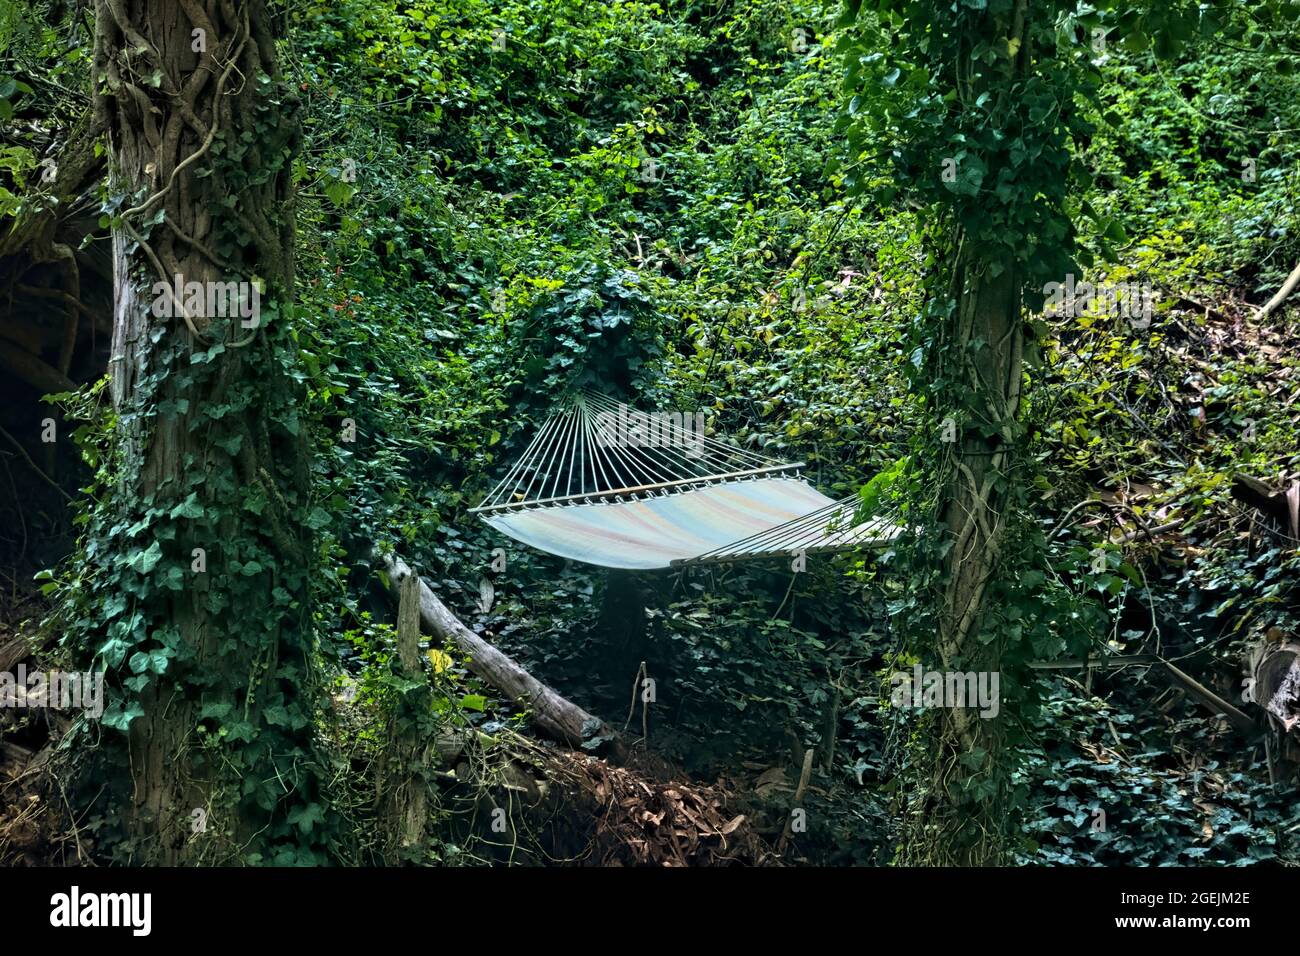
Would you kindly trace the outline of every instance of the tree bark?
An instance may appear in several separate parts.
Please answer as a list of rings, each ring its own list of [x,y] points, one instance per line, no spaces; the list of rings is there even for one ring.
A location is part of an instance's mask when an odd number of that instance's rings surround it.
[[[1300,723],[1300,645],[1278,634],[1279,639],[1266,641],[1253,648],[1248,659],[1250,699],[1277,720],[1286,734]]]
[[[943,672],[1001,673],[1004,638],[999,630],[990,633],[988,595],[1000,572],[1007,527],[1015,497],[1024,340],[1022,293],[1026,267],[1012,257],[989,256],[959,223],[952,223],[953,270],[949,296],[955,303],[929,356],[935,381],[942,383],[941,406],[957,414],[955,441],[943,443],[938,472],[939,498],[938,519],[945,538],[941,567],[936,651]],[[907,863],[930,865],[995,865],[1005,861],[1008,775],[1003,764],[1003,717],[983,717],[975,707],[944,706],[935,710],[929,787],[916,809],[902,856]],[[1029,69],[1034,57],[1028,41],[1026,0],[1016,0],[1011,9],[990,17],[992,43],[1005,43],[1010,54],[995,67],[976,59],[974,42],[958,57],[956,74],[961,109],[976,109],[980,94],[1000,85],[997,96],[1015,95],[1016,79]],[[1002,159],[988,156],[991,170]]]
[[[998,672],[1000,668],[1002,642],[982,632],[986,591],[997,573],[1005,529],[1015,446],[1013,433],[1020,402],[1023,345],[1019,278],[1011,266],[994,277],[980,259],[959,242],[953,285],[956,302],[941,349],[945,377],[958,381],[971,417],[941,464],[940,522],[950,545],[943,559],[937,652],[942,671]],[[930,790],[917,815],[909,862],[931,865],[987,865],[1002,861],[1004,819],[999,807],[1002,732],[998,720],[982,717],[974,707],[937,708]]]
[[[293,297],[293,212],[289,162],[300,146],[299,101],[280,78],[263,0],[98,0],[93,72],[98,120],[109,136],[110,186],[125,207],[114,222],[114,321],[110,365],[112,398],[120,416],[118,486],[97,515],[104,575],[130,594],[131,618],[104,609],[103,661],[117,671],[115,695],[144,712],[128,723],[130,789],[120,808],[135,860],[162,864],[312,859],[311,827],[292,825],[289,812],[319,799],[312,761],[313,646],[309,586],[310,534],[300,516],[309,488],[309,461],[297,414],[302,395],[287,373],[293,347],[286,323]],[[256,272],[263,287],[254,324],[206,295],[186,302],[184,283],[219,289],[234,281],[245,303],[251,299]],[[123,570],[114,555],[133,555],[134,574]],[[172,286],[183,283],[180,302],[157,284]],[[205,826],[191,825],[201,810]]]

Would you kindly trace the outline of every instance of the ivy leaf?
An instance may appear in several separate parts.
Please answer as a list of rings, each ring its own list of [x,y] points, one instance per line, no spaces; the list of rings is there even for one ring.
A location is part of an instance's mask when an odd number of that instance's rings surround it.
[[[98,654],[102,658],[107,669],[114,669],[119,666],[125,657],[128,646],[125,640],[118,638],[111,638],[100,647]]]
[[[159,544],[156,540],[145,551],[137,551],[127,562],[128,567],[146,575],[152,572],[162,557],[161,549]]]
[[[173,519],[180,518],[196,519],[204,516],[204,509],[197,499],[197,492],[192,492],[183,502],[175,506],[171,511],[169,516]]]
[[[314,824],[323,822],[324,818],[321,805],[312,803],[305,806],[295,807],[288,815],[288,822],[297,825],[300,831],[305,834],[310,831]]]
[[[958,195],[973,197],[977,195],[987,172],[987,165],[977,156],[970,153],[958,159],[956,173],[951,182],[943,183],[948,190]]]
[[[434,674],[439,674],[444,672],[453,665],[453,658],[445,652],[436,648],[430,648],[427,654],[432,665]]]
[[[208,349],[204,351],[198,351],[191,355],[190,360],[191,364],[200,364],[209,363],[215,358],[226,351],[224,344],[218,342]]]
[[[120,593],[113,593],[106,599],[102,608],[102,615],[105,620],[113,618],[125,611],[126,607],[126,596]]]
[[[341,207],[347,204],[355,192],[355,188],[342,180],[335,179],[325,185],[324,191],[327,198],[337,207]]]
[[[144,712],[141,704],[136,700],[132,700],[124,707],[119,703],[114,703],[107,708],[102,718],[102,724],[110,728],[126,732],[131,722],[137,717],[142,716]]]
[[[228,702],[211,702],[203,705],[200,711],[198,720],[213,718],[220,719],[228,715],[232,709],[232,704]]]

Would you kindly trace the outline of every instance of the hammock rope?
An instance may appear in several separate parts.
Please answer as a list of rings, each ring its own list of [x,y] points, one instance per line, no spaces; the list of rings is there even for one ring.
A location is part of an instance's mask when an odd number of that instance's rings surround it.
[[[805,462],[785,463],[749,450],[729,445],[685,425],[684,415],[665,416],[633,410],[591,390],[575,393],[557,413],[548,418],[520,459],[472,513],[485,513],[503,509],[612,498],[631,499],[650,493],[667,493],[689,487],[762,475],[797,474],[805,467]],[[639,438],[628,441],[635,427]]]
[[[672,566],[727,562],[762,556],[804,554],[886,544],[897,536],[897,530],[887,519],[879,518],[852,525],[859,503],[857,496],[849,496],[799,518],[693,557],[671,561]]]
[[[702,415],[645,413],[588,389],[571,395],[543,424],[522,455],[473,512],[496,529],[542,551],[602,566],[618,568],[662,568],[806,552],[882,546],[899,534],[897,527],[882,518],[854,524],[858,499],[829,500],[801,477],[805,462],[788,463],[706,436]]]

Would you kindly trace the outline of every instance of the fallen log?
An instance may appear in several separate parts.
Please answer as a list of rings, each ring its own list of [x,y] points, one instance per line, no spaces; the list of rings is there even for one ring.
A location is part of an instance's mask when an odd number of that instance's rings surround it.
[[[1256,315],[1257,320],[1265,318],[1278,308],[1296,288],[1300,283],[1300,264],[1297,264],[1276,294],[1260,309]]]
[[[16,635],[11,638],[0,642],[0,672],[10,672],[17,664],[33,655],[33,649],[28,639],[21,635]]]
[[[1161,664],[1166,671],[1185,691],[1189,693],[1205,706],[1225,717],[1232,726],[1240,732],[1249,735],[1255,733],[1258,729],[1250,716],[1169,662],[1161,660]]]
[[[454,642],[469,658],[469,670],[513,700],[530,708],[533,723],[549,736],[570,746],[581,747],[584,742],[594,737],[609,738],[609,756],[619,761],[626,757],[626,750],[616,732],[601,720],[565,698],[532,676],[510,657],[493,646],[467,627],[445,606],[422,580],[419,586],[419,612],[422,625],[435,635]],[[376,554],[375,558],[388,575],[394,593],[400,593],[401,583],[415,572],[396,554]]]
[[[0,758],[14,765],[20,770],[27,765],[35,754],[35,751],[12,742],[0,740]]]
[[[1238,472],[1233,476],[1231,491],[1233,497],[1257,509],[1271,518],[1293,538],[1300,538],[1300,482],[1296,482],[1284,492],[1276,493],[1266,482]]]

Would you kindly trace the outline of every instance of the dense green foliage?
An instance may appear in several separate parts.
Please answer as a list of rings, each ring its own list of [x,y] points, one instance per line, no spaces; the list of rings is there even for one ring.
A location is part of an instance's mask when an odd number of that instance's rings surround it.
[[[987,4],[875,3],[855,19],[812,0],[585,4],[572,0],[334,1],[293,5],[282,65],[304,105],[306,146],[292,169],[299,193],[293,375],[307,404],[269,411],[313,446],[312,497],[295,512],[313,532],[314,654],[337,689],[358,685],[366,726],[340,727],[332,711],[285,710],[283,724],[370,747],[412,683],[394,675],[391,615],[372,568],[371,545],[396,546],[461,618],[555,687],[620,726],[640,662],[658,682],[647,747],[693,775],[749,789],[754,770],[779,766],[796,779],[803,746],[820,752],[799,854],[826,864],[893,861],[925,721],[889,705],[889,672],[923,660],[934,554],[903,544],[878,556],[811,556],[804,574],[779,561],[683,574],[616,576],[514,546],[469,515],[565,389],[596,381],[650,407],[708,409],[711,431],[782,458],[809,462],[808,475],[831,496],[862,489],[870,507],[927,522],[937,399],[951,397],[930,361],[944,298],[942,228],[957,221],[993,262],[1016,256],[1034,320],[1028,403],[1016,437],[1026,455],[1013,561],[997,597],[995,629],[1010,648],[1002,691],[1017,713],[1008,781],[1018,860],[1070,864],[1237,862],[1296,857],[1289,802],[1236,740],[1184,699],[1160,711],[1133,670],[1095,675],[1030,669],[1029,663],[1083,654],[1163,652],[1235,681],[1243,645],[1270,627],[1297,630],[1296,551],[1244,543],[1247,520],[1228,497],[1231,473],[1295,469],[1294,317],[1252,329],[1239,305],[1267,297],[1299,258],[1300,87],[1269,11],[1237,13],[1193,30],[1186,3],[1141,16],[1113,5],[1075,17],[1060,4],[1034,18],[1035,41],[1067,52],[1026,85],[997,90],[954,122],[936,65],[952,61],[963,32],[943,32],[953,49],[920,48],[935,19],[975,17]],[[131,542],[203,516],[139,501],[133,524],[84,519],[83,555],[111,555],[109,576],[75,559],[48,580],[71,635],[111,626],[97,652],[134,682],[178,662],[164,623],[131,620],[128,599],[140,587],[170,586],[183,558]],[[338,755],[303,786],[330,787],[340,814],[275,819],[299,852],[273,862],[367,859],[369,849],[339,836],[367,796]],[[1155,289],[1154,321],[1142,329],[1113,314],[1042,314],[1043,286],[1066,275]],[[527,721],[435,653],[437,721],[487,730]],[[115,423],[96,395],[65,399],[92,467],[102,467]],[[215,700],[203,717],[223,739],[247,739],[249,767],[280,742],[255,733]],[[0,217],[15,214],[31,151],[0,144]],[[59,40],[22,23],[0,28],[33,67]],[[50,91],[0,75],[0,112],[34,110]],[[1179,522],[1173,549],[1108,534]],[[83,84],[76,58],[43,73],[49,83]],[[255,579],[262,556],[249,549],[222,572]],[[273,776],[239,796],[274,808]],[[133,714],[113,711],[103,733],[123,730]],[[230,488],[231,502],[248,508],[257,490]],[[506,547],[506,571],[491,571],[493,549]],[[786,808],[759,788],[759,810]],[[494,582],[494,602],[480,603],[482,579]],[[104,191],[106,216],[124,201]]]

